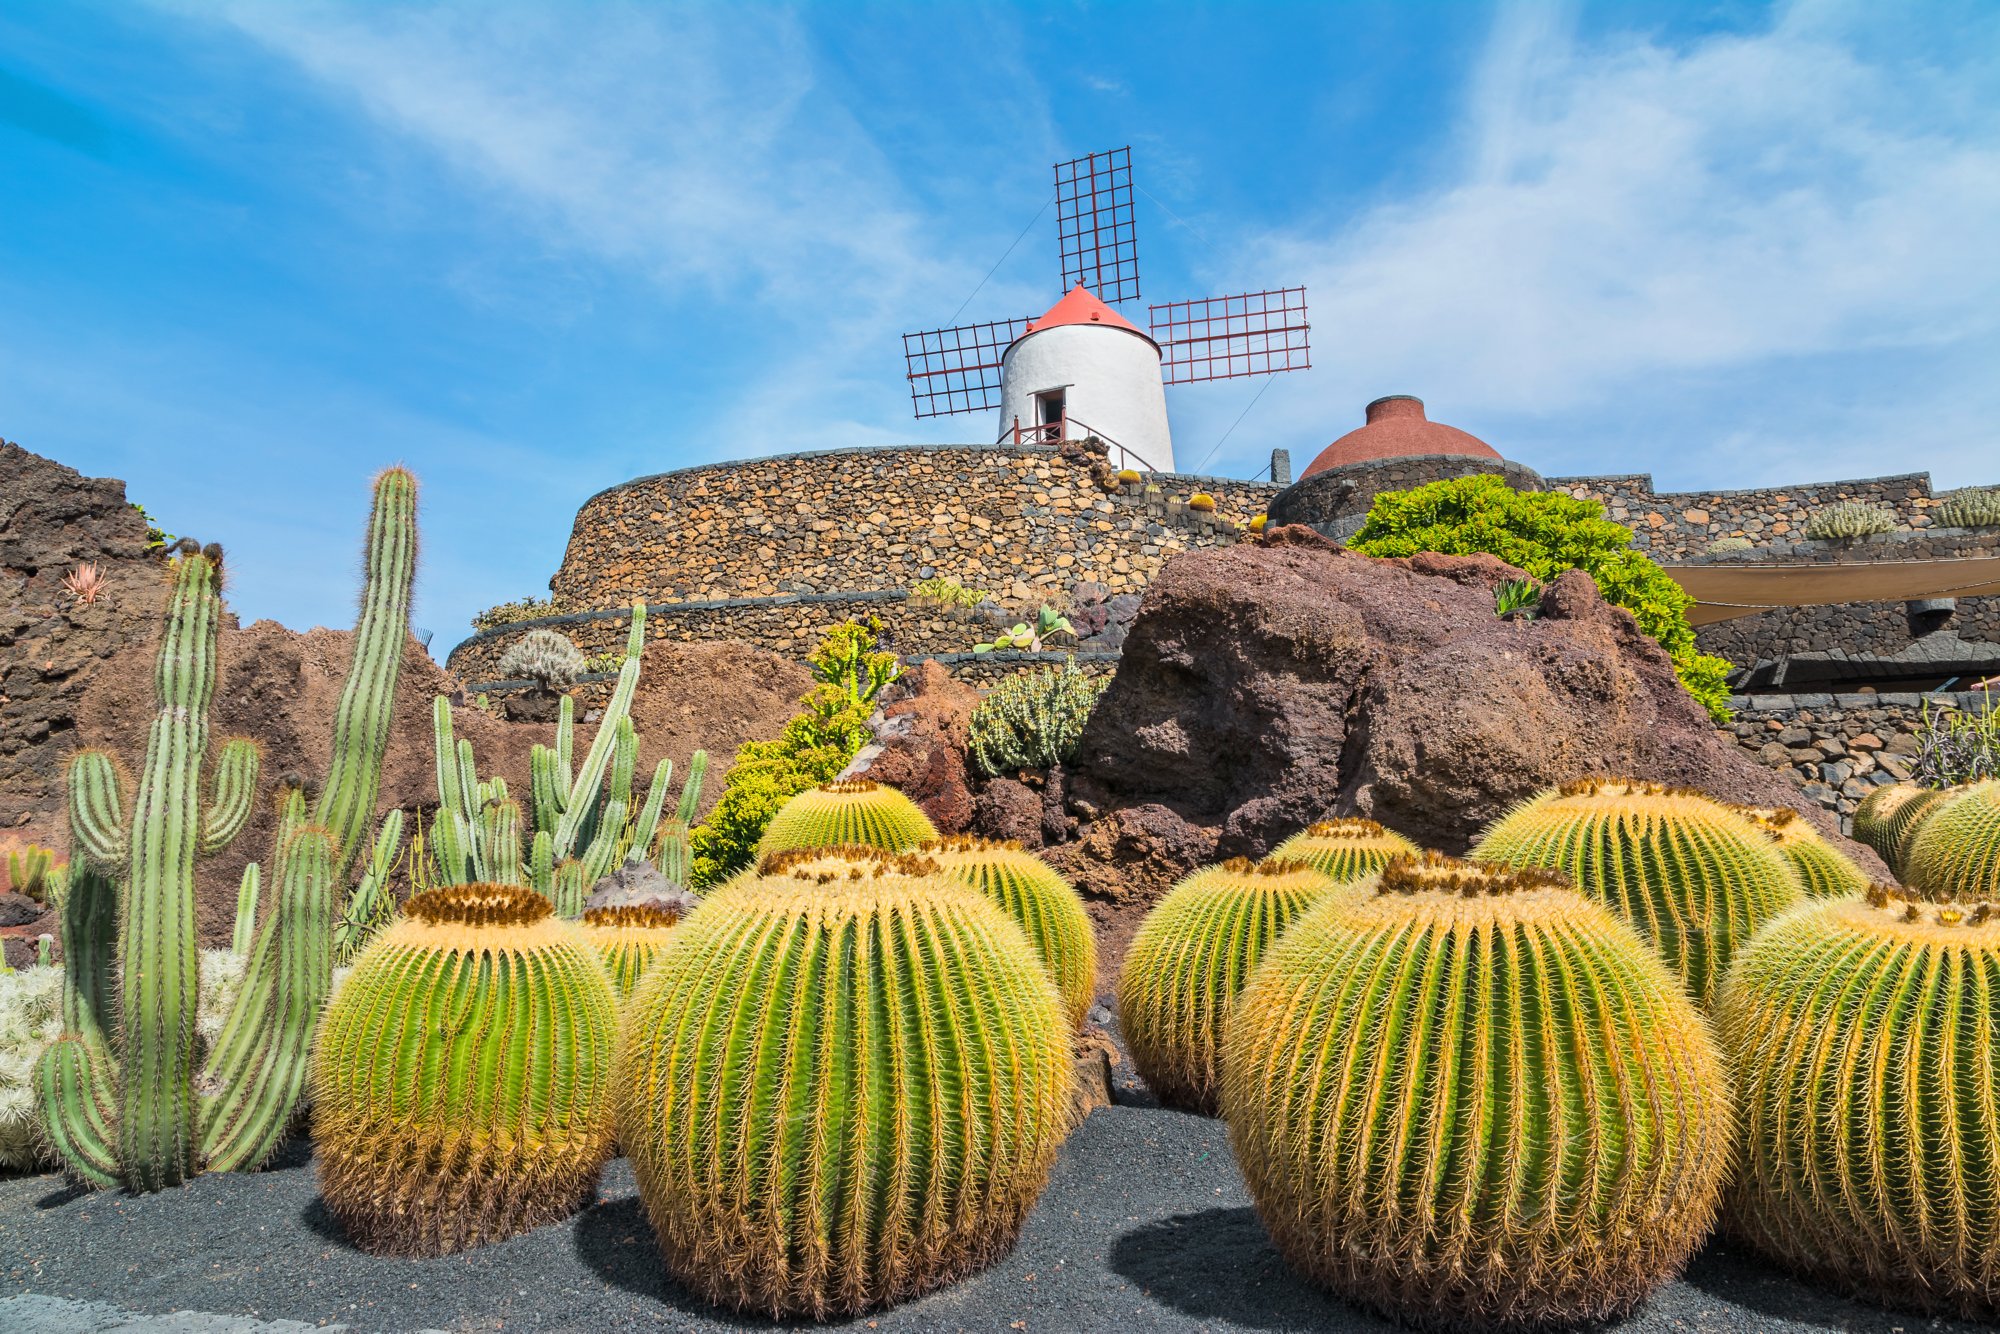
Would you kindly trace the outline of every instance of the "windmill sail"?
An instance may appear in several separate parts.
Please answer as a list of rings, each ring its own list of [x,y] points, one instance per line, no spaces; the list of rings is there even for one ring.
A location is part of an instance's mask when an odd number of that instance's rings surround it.
[[[1309,327],[1304,286],[1151,305],[1150,334],[1161,349],[1164,383],[1172,385],[1310,369]]]
[[[1134,216],[1130,146],[1055,164],[1057,219],[1062,272],[1061,290],[1066,292],[1080,283],[1106,303],[1136,299],[1140,294]]]
[[[906,366],[917,419],[996,409],[1000,402],[1002,360],[1006,348],[1026,329],[1026,317],[904,334]]]

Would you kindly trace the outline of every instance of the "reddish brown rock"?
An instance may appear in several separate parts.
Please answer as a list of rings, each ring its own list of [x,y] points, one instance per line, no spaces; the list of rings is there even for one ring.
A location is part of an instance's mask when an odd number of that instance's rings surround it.
[[[1044,805],[1041,794],[1017,779],[1002,777],[988,780],[976,794],[971,825],[974,832],[989,838],[1016,841],[1031,849],[1041,846]]]
[[[884,724],[878,738],[882,748],[867,767],[869,778],[898,788],[919,805],[941,833],[966,831],[973,818],[974,803],[968,782],[966,761],[971,712],[978,702],[978,691],[954,678],[934,659],[905,674],[894,686],[895,698],[883,708]]]

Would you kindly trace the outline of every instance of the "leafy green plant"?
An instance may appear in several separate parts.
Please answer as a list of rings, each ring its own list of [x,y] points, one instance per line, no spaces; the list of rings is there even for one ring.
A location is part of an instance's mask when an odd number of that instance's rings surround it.
[[[912,598],[954,608],[970,608],[982,604],[991,596],[984,590],[965,586],[958,579],[950,577],[935,577],[918,581],[910,590]]]
[[[1426,551],[1460,555],[1489,553],[1546,583],[1572,567],[1590,573],[1606,600],[1633,613],[1640,628],[1669,652],[1681,682],[1717,722],[1729,719],[1727,676],[1732,667],[1725,659],[1699,653],[1686,614],[1694,601],[1659,565],[1630,546],[1631,530],[1603,518],[1603,506],[1558,492],[1520,493],[1496,476],[1485,475],[1447,480],[1377,496],[1362,527],[1347,545],[1372,556],[1407,556]]]
[[[470,621],[475,630],[487,630],[497,626],[550,617],[562,614],[569,609],[552,596],[545,598],[530,597],[496,605],[474,615]]]
[[[147,537],[145,548],[146,552],[163,554],[178,543],[178,537],[165,531],[156,524],[143,505],[136,502],[128,502],[131,508],[137,512],[147,525]]]
[[[1947,527],[1976,528],[2000,526],[2000,487],[1971,487],[1960,489],[1949,496],[1936,511],[1938,524]]]
[[[1542,587],[1532,579],[1506,581],[1497,588],[1495,594],[1495,611],[1498,618],[1532,620],[1539,614],[1542,594]]]
[[[1856,501],[1844,501],[1818,510],[1808,520],[1804,534],[1811,540],[1849,540],[1893,531],[1898,523],[1894,512],[1884,507]]]
[[[1925,699],[1916,732],[1918,751],[1913,764],[1913,779],[1932,788],[1943,788],[2000,776],[2000,709],[1990,699],[1976,710],[1942,709],[1933,714],[1932,701]]]
[[[610,651],[602,653],[589,655],[585,658],[584,671],[593,674],[614,673],[620,669],[624,660],[623,651]]]
[[[973,710],[969,723],[969,753],[977,772],[990,778],[1027,769],[1043,770],[1072,760],[1082,731],[1109,678],[1093,679],[1070,658],[1061,667],[1044,669],[1007,678],[990,688]]]
[[[1042,651],[1048,638],[1056,634],[1074,635],[1073,627],[1068,618],[1049,606],[1043,606],[1038,613],[1036,622],[1032,627],[1024,622],[1017,623],[991,641],[974,645],[974,653],[983,653],[1000,649],[1021,649],[1031,651]]]

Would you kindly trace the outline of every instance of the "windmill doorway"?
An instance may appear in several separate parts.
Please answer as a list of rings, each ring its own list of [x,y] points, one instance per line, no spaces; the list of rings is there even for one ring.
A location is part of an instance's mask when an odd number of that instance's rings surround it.
[[[1035,398],[1040,440],[1058,442],[1065,438],[1066,402],[1066,390],[1061,388],[1036,394]]]

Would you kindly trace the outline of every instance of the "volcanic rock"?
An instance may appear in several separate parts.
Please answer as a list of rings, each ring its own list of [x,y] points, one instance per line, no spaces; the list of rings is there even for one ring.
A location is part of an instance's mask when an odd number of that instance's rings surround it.
[[[864,767],[869,779],[898,788],[921,808],[941,833],[963,832],[972,821],[974,804],[966,773],[970,718],[979,696],[973,688],[958,681],[937,661],[925,661],[890,687],[894,697],[884,706],[876,737],[876,748]]]

